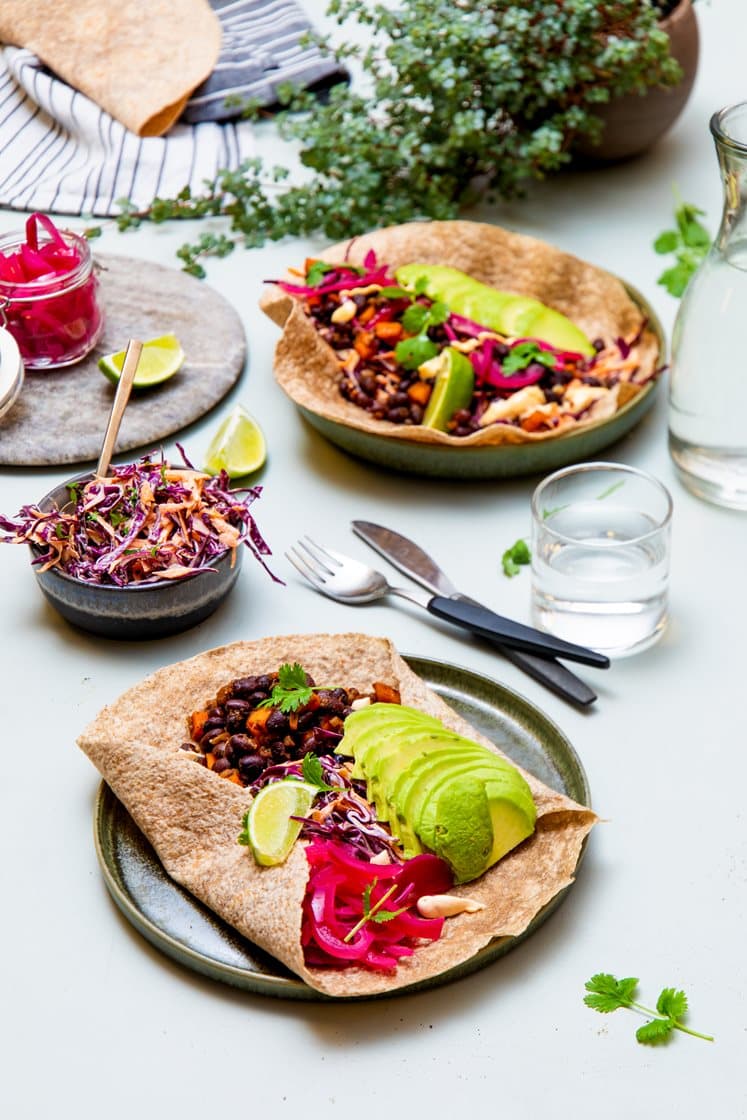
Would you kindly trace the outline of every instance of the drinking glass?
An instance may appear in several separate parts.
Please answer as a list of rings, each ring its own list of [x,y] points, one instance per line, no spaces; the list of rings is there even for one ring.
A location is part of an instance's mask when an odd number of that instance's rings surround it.
[[[651,475],[624,465],[597,461],[557,471],[538,485],[532,499],[532,615],[534,624],[565,639],[593,648],[612,657],[624,657],[650,647],[661,635],[666,627],[670,549],[671,496],[663,484]]]

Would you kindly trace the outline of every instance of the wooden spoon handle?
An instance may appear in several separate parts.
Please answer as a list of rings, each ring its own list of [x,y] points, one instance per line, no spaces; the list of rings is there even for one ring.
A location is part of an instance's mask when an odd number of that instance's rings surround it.
[[[124,412],[129,399],[134,379],[141,356],[143,345],[141,341],[132,338],[128,343],[121,375],[119,379],[96,470],[96,476],[100,478],[106,477],[108,473],[116,439],[118,434]]]

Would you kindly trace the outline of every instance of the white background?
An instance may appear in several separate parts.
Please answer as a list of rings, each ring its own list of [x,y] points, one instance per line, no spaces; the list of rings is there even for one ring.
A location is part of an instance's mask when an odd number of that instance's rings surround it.
[[[449,1116],[469,1111],[521,1120],[547,1113],[576,1118],[747,1116],[744,924],[746,915],[744,637],[746,632],[744,516],[705,505],[680,487],[667,454],[665,386],[653,412],[606,456],[654,472],[671,488],[675,503],[670,628],[659,646],[602,674],[587,673],[600,693],[593,711],[580,714],[480,646],[399,603],[346,609],[301,587],[282,552],[304,532],[365,559],[370,555],[347,526],[360,516],[405,530],[433,553],[462,588],[504,612],[528,621],[529,576],[508,580],[500,572],[500,553],[529,528],[529,498],[536,479],[457,484],[393,476],[345,456],[304,425],[271,378],[272,353],[278,332],[257,310],[262,283],[322,243],[276,245],[209,264],[209,282],[239,307],[250,345],[249,369],[228,401],[181,437],[197,462],[229,404],[239,400],[257,417],[267,435],[270,455],[256,514],[288,586],[274,586],[247,558],[239,586],[218,614],[187,634],[146,644],[110,643],[73,631],[44,604],[22,549],[0,548],[4,776],[0,785],[0,1002],[0,1112],[10,1120],[32,1120],[54,1114],[88,1118],[359,1115]],[[578,880],[561,909],[525,944],[481,973],[433,992],[368,1004],[307,1005],[254,996],[199,978],[152,949],[118,914],[103,886],[92,844],[92,806],[99,780],[74,740],[101,707],[151,670],[231,640],[284,632],[351,630],[389,635],[403,651],[431,656],[490,674],[540,705],[570,737],[586,766],[596,808],[605,821],[595,830]],[[664,263],[651,252],[651,241],[671,220],[674,184],[717,225],[722,195],[707,121],[714,110],[747,97],[743,55],[747,17],[743,0],[698,4],[702,38],[701,69],[692,99],[674,130],[649,155],[623,166],[562,175],[532,190],[529,198],[478,215],[541,237],[623,276],[645,292],[669,330],[677,304],[655,283]],[[643,1002],[652,1002],[665,984],[688,989],[692,1026],[717,1035],[713,1046],[681,1035],[665,1049],[644,1049],[633,1038],[638,1022],[629,1011],[602,1018],[582,1005],[583,982],[598,969],[640,977]],[[103,236],[100,248],[165,263],[194,230],[182,226]],[[0,478],[0,510],[9,515],[75,471],[5,470]],[[4,212],[0,229],[16,229],[22,218]],[[320,22],[322,4],[305,5]]]

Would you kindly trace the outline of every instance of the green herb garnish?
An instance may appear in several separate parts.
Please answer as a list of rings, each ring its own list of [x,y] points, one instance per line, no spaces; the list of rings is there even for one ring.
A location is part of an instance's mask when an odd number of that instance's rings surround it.
[[[504,573],[507,577],[512,577],[519,574],[520,566],[531,564],[531,552],[525,540],[520,538],[508,549],[503,553],[502,560],[502,565]]]
[[[408,909],[407,905],[395,911],[383,909],[383,905],[395,892],[398,886],[395,882],[372,907],[370,900],[372,891],[378,880],[374,879],[372,883],[366,886],[363,893],[363,916],[349,932],[344,936],[343,941],[346,943],[352,940],[356,933],[370,920],[380,924],[393,920]]]
[[[532,363],[537,363],[549,368],[554,368],[556,361],[556,357],[553,353],[543,349],[536,343],[532,341],[526,341],[513,346],[506,357],[502,361],[501,365],[503,375],[507,376],[525,369]]]
[[[711,240],[709,232],[698,219],[704,216],[704,212],[692,204],[680,202],[675,211],[676,228],[664,231],[656,239],[653,246],[658,255],[675,254],[675,264],[660,275],[657,281],[672,295],[678,298],[682,296],[692,276],[709,251]]]
[[[302,772],[304,781],[317,787],[320,792],[337,791],[339,787],[328,784],[325,780],[324,771],[318,756],[311,752],[307,752],[303,758],[302,767]]]
[[[584,985],[588,994],[584,998],[584,1003],[591,1008],[602,1013],[607,1013],[623,1008],[636,1010],[653,1017],[636,1031],[636,1038],[641,1044],[655,1045],[668,1041],[674,1029],[708,1041],[714,1041],[713,1037],[693,1030],[684,1025],[682,1020],[688,1009],[688,1001],[685,992],[671,988],[664,988],[659,995],[655,1010],[642,1005],[634,999],[639,979],[630,977],[617,980],[612,974],[597,973]]]
[[[70,501],[77,504],[80,499],[82,486],[80,482],[66,484],[66,489],[67,489]]]
[[[439,354],[439,346],[422,333],[414,337],[400,341],[395,348],[395,358],[400,365],[409,370],[417,369],[423,364]]]
[[[247,810],[243,816],[242,821],[242,829],[237,838],[238,843],[244,846],[250,846],[250,841],[248,827],[249,818],[251,810]]]
[[[311,265],[306,275],[306,282],[309,286],[314,287],[318,286],[321,282],[325,274],[333,270],[334,266],[318,259]]]
[[[290,714],[309,701],[313,693],[313,688],[306,683],[306,674],[301,665],[297,663],[291,664],[286,663],[281,665],[278,671],[278,681],[274,686],[270,697],[258,705],[259,708],[270,707],[276,707],[285,714]]]

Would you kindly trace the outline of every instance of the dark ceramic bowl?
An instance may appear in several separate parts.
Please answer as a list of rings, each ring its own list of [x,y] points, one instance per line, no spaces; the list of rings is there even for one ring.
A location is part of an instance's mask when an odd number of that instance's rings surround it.
[[[200,572],[178,581],[165,580],[152,584],[120,588],[93,585],[52,569],[45,572],[34,569],[38,583],[48,602],[68,621],[79,628],[111,639],[136,640],[160,638],[188,629],[211,615],[229,594],[239,575],[243,552],[241,548],[236,551],[235,562],[231,568],[231,555],[228,551],[214,563],[214,570]],[[48,493],[39,504],[41,510],[48,510],[55,504],[62,508],[68,501],[67,484],[61,484]],[[91,475],[84,475],[70,481],[87,481]]]

